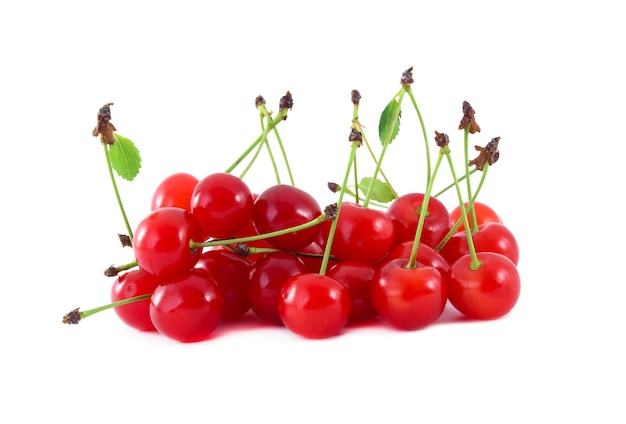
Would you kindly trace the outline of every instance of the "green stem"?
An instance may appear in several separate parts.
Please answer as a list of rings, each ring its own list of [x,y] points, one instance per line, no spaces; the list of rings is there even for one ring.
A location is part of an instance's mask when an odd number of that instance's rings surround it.
[[[354,128],[362,134],[363,142],[370,155],[375,162],[378,160],[364,132],[363,127],[357,117],[353,121]],[[398,198],[398,194],[392,186],[389,180],[381,168],[380,170],[380,174],[387,186],[391,192],[394,198]],[[357,202],[358,204],[358,197]]]
[[[325,248],[321,266],[320,269],[320,274],[324,275],[326,271],[330,257],[330,253],[341,211],[346,185],[356,156],[356,149],[360,146],[360,141],[353,141],[352,144],[349,159],[344,178],[341,190],[340,189],[337,205],[337,212],[335,217],[332,222]]]
[[[444,193],[449,189],[454,187],[457,181],[454,181],[448,185],[434,195],[433,194],[434,197],[438,197]],[[458,181],[458,182],[462,181],[466,178],[467,178],[478,170],[476,167],[469,172],[469,176],[468,174],[462,175]]]
[[[428,181],[421,206],[420,210],[420,214],[411,253],[409,257],[409,261],[405,268],[415,268],[420,241],[425,219],[428,213],[428,205],[430,198],[433,184],[438,170],[444,155],[443,149],[440,149],[440,153],[436,162],[435,167],[432,173],[432,178]]]
[[[133,233],[126,214],[121,198],[116,182],[114,175],[109,153],[109,145],[103,142],[102,144],[103,146],[109,174],[115,194],[117,201],[119,207],[127,230],[128,235],[132,245],[133,237]]]
[[[468,203],[466,207],[466,212],[470,213],[474,208],[474,204],[477,197],[484,183],[489,165],[485,164],[478,186],[473,194],[473,196]],[[463,220],[460,215],[455,224],[451,228],[446,235],[437,245],[434,249],[438,253],[442,250],[445,245],[452,237],[463,222]]]
[[[422,131],[425,144],[426,159],[427,165],[427,176],[426,181],[429,182],[431,181],[431,164],[429,143],[424,122],[419,108],[413,94],[410,86],[406,86],[406,91],[409,96],[418,116],[420,123]]]
[[[470,125],[467,125],[464,129],[464,148],[465,170],[465,176],[469,176],[470,172],[469,161],[470,163],[469,154],[469,131]],[[470,211],[471,230],[474,232],[476,231],[477,223],[477,218],[473,207]],[[467,198],[470,199],[473,197],[471,185],[471,179],[466,177],[467,193]]]
[[[275,237],[303,230],[319,224],[327,220],[328,218],[324,212],[317,217],[305,223],[291,227],[275,231],[257,235],[237,238],[229,239],[212,240],[207,242],[196,242],[191,240],[188,246],[192,249],[241,243],[266,239],[271,237]]]
[[[471,257],[470,270],[477,270],[483,264],[478,258],[473,242],[471,231],[469,229],[469,221],[467,217],[467,213],[464,202],[458,182],[455,185],[458,198],[461,215],[465,228],[468,246]],[[458,181],[451,156],[449,148],[444,146],[444,152],[447,158],[454,181]]]
[[[284,120],[288,113],[288,109],[282,109],[275,118],[272,119],[268,124],[268,126],[258,138],[236,159],[234,163],[225,170],[226,173],[231,173],[250,153],[256,146],[264,140],[268,132],[277,126],[280,122]]]
[[[99,307],[83,311],[76,309],[65,315],[62,322],[68,324],[77,324],[83,319],[102,311],[120,306],[131,303],[150,299],[152,295],[150,294],[144,294],[110,303]]]
[[[289,176],[290,184],[295,187],[295,183],[290,165],[288,159],[284,145],[280,136],[276,127],[275,129],[274,127],[273,131],[276,138],[283,157],[288,175]]]
[[[374,172],[372,176],[372,182],[376,180],[381,167],[384,156],[389,145],[393,134],[393,130],[389,130],[383,141],[383,146],[380,154],[376,162],[376,166]],[[403,86],[402,88],[396,96],[398,99],[395,105],[392,116],[394,121],[399,118],[400,114],[400,108],[404,95],[406,92],[406,88]],[[371,197],[374,184],[372,183],[368,188],[364,202],[362,207],[368,207]]]

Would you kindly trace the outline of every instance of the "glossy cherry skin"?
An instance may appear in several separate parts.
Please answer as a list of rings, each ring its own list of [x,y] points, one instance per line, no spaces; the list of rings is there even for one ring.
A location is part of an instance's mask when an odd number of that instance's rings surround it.
[[[509,313],[517,303],[520,293],[520,276],[517,268],[513,262],[505,256],[498,253],[488,252],[476,253],[482,264],[477,270],[470,270],[471,256],[466,254],[451,265],[448,277],[448,296],[451,304],[464,315],[470,318],[484,320],[490,320],[499,318]]]
[[[445,281],[437,269],[429,266],[418,266],[414,268],[405,268],[406,260],[402,259],[395,259],[378,268],[372,282],[372,290],[371,294],[373,303],[381,318],[393,327],[402,330],[416,330],[421,329],[435,322],[441,315],[447,302],[447,289]]]
[[[313,196],[301,189],[287,184],[281,184],[270,187],[259,194],[254,204],[253,215],[253,220],[255,227],[259,234],[264,234],[304,224],[320,216],[322,209]],[[296,251],[308,245],[316,239],[320,230],[319,225],[315,225],[306,229],[266,239],[269,244],[281,250]]]
[[[206,272],[199,270],[193,270],[168,279],[154,290],[150,303],[150,317],[158,331],[169,338],[186,343],[202,341],[208,339],[222,320],[224,298],[216,282],[210,278]]]
[[[386,256],[394,244],[394,225],[387,213],[378,209],[366,208],[354,203],[344,201],[341,206],[337,221],[336,231],[332,240],[331,254],[341,260],[354,260],[374,264]],[[326,221],[322,227],[325,243],[328,242],[332,222]]]
[[[247,290],[249,302],[252,310],[261,320],[274,325],[283,325],[278,309],[278,302],[280,291],[286,280],[293,276],[307,272],[306,266],[298,256],[287,252],[279,251],[267,253],[255,261],[250,268]]]
[[[416,261],[421,264],[434,267],[444,276],[447,274],[449,268],[449,264],[443,256],[435,251],[434,248],[420,242],[417,253]],[[393,247],[392,249],[379,266],[395,259],[406,259],[408,262],[413,246],[413,241],[405,241]]]
[[[362,262],[354,261],[344,261],[334,264],[328,271],[326,275],[342,283],[349,291],[351,302],[350,315],[348,321],[349,324],[359,323],[371,320],[378,316],[378,314],[373,304],[371,297],[371,285],[376,269],[373,265]]]
[[[497,222],[490,222],[478,225],[478,232],[472,234],[472,239],[476,252],[493,252],[502,254],[506,256],[516,265],[519,263],[519,246],[514,235],[504,224]],[[440,253],[450,264],[454,263],[459,258],[469,253],[469,249],[465,232],[461,233],[455,233],[451,239],[445,244]]]
[[[293,332],[305,338],[322,339],[338,335],[347,323],[350,313],[351,302],[348,289],[338,281],[328,276],[317,273],[304,273],[289,278],[281,288],[278,307],[281,319],[286,327]]]
[[[167,277],[179,274],[191,269],[200,257],[201,249],[190,249],[189,244],[191,240],[198,241],[202,239],[203,235],[202,229],[195,216],[185,209],[176,207],[163,207],[150,212],[138,225],[134,234],[133,247],[134,254],[139,266],[147,272],[160,277]]]
[[[208,175],[200,180],[194,189],[190,202],[191,211],[197,218],[203,229],[204,239],[213,238],[230,238],[246,226],[252,217],[253,195],[246,183],[238,177],[227,173],[219,172]]]
[[[494,209],[487,205],[483,203],[479,202],[474,202],[474,209],[478,226],[479,225],[484,223],[493,222],[497,222],[501,223],[503,222],[499,216]],[[451,226],[453,226],[460,217],[461,215],[460,207],[456,206],[455,208],[450,211]],[[457,232],[463,232],[465,227],[462,222],[458,228],[457,227]],[[468,212],[467,216],[470,223],[471,224],[470,214]],[[469,203],[465,202],[466,209]]]
[[[152,294],[161,281],[159,278],[139,268],[135,268],[124,272],[116,277],[111,288],[111,301],[113,302],[147,294]],[[156,331],[149,314],[150,300],[146,299],[115,307],[114,309],[119,318],[127,325],[141,331]]]
[[[179,207],[185,209],[190,210],[190,200],[194,189],[199,180],[194,176],[187,173],[182,172],[168,175],[156,188],[151,201],[151,211],[163,207],[170,206]]]
[[[205,271],[215,281],[222,292],[224,297],[223,320],[230,321],[240,318],[250,309],[250,305],[247,294],[247,287],[249,275],[250,262],[244,258],[229,250],[221,249],[204,251],[194,268],[200,269]]]
[[[387,213],[393,222],[395,233],[395,244],[414,240],[420,215],[420,211],[424,200],[424,193],[407,193],[397,198],[392,202],[387,210]],[[428,213],[424,220],[423,228],[421,233],[420,242],[434,248],[450,229],[450,216],[449,212],[443,203],[434,197],[429,197],[428,205],[427,209]]]

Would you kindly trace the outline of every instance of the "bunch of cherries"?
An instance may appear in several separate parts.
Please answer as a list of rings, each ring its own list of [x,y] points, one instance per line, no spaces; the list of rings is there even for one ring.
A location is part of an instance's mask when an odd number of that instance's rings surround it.
[[[437,321],[448,303],[470,319],[493,320],[510,313],[520,294],[519,248],[514,236],[491,207],[475,200],[478,190],[472,192],[469,181],[473,171],[485,172],[499,159],[498,136],[481,148],[477,158],[467,161],[467,171],[451,185],[459,195],[459,204],[450,210],[430,192],[440,163],[447,158],[452,168],[447,134],[434,133],[439,153],[434,169],[428,166],[428,183],[425,190],[396,195],[385,207],[369,205],[370,196],[360,197],[345,189],[357,148],[366,140],[357,116],[360,95],[356,90],[351,93],[354,106],[353,124],[349,139],[352,149],[345,182],[328,186],[340,194],[336,203],[322,207],[313,196],[293,184],[278,183],[254,194],[242,177],[229,172],[214,172],[200,179],[185,172],[168,175],[154,190],[149,213],[125,241],[132,249],[135,260],[126,266],[109,268],[105,274],[115,277],[111,291],[111,303],[89,311],[72,310],[62,320],[71,325],[100,310],[112,308],[126,325],[141,331],[155,331],[180,342],[196,342],[209,339],[222,322],[237,320],[250,313],[269,325],[282,326],[305,338],[320,339],[339,335],[346,326],[378,320],[400,330],[419,330]],[[411,68],[402,74],[402,88],[381,116],[381,137],[384,148],[397,135],[400,104],[404,95],[411,96]],[[460,127],[466,136],[480,131],[470,104],[464,101]],[[262,142],[292,107],[290,93],[281,100],[281,113],[276,118],[260,107],[268,119]],[[467,183],[468,199],[461,195],[461,184]]]

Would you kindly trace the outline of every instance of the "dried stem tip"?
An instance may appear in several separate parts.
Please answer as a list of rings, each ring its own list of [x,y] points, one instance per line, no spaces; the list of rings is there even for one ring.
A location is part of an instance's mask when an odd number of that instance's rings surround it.
[[[352,128],[350,134],[348,138],[350,142],[358,141],[360,146],[362,145],[363,137],[362,138],[362,133],[357,130],[354,128]]]
[[[266,104],[265,99],[262,97],[264,96],[258,95],[255,100],[255,104],[256,108],[258,108],[263,105]]]
[[[435,132],[436,136],[435,137],[436,144],[441,148],[443,148],[449,144],[449,139],[448,135],[444,133],[440,133],[436,131]]]
[[[99,109],[97,117],[97,126],[93,129],[92,134],[95,137],[100,136],[102,142],[106,143],[110,145],[114,144],[114,139],[113,132],[117,130],[110,122],[111,118],[111,114],[110,107],[114,103],[107,103]]]
[[[79,313],[79,308],[76,308],[64,316],[62,322],[64,324],[77,324],[80,322],[81,318],[80,311]]]
[[[338,209],[338,205],[337,203],[333,203],[333,204],[326,206],[324,210],[325,215],[328,220],[333,220],[337,217]]]
[[[482,171],[487,162],[490,166],[497,162],[499,158],[499,152],[498,148],[500,137],[494,137],[484,148],[479,146],[475,146],[475,149],[480,152],[478,156],[474,159],[469,162],[469,166],[476,166],[477,169]]]
[[[339,184],[332,182],[328,182],[327,184],[328,188],[331,192],[336,193],[340,191],[341,190],[341,186]]]
[[[293,101],[291,93],[287,91],[286,95],[281,98],[279,103],[279,107],[281,110],[286,108],[287,109],[292,109],[293,105]]]
[[[359,91],[355,89],[351,91],[351,100],[354,105],[358,105],[360,102],[361,96]]]
[[[402,73],[401,79],[401,83],[404,87],[405,86],[412,84],[414,81],[412,74],[413,68],[414,67],[410,67],[410,68],[406,70]]]
[[[473,134],[480,131],[480,126],[476,123],[474,115],[475,115],[475,112],[471,105],[465,100],[462,107],[463,111],[463,116],[460,122],[458,130],[464,129],[469,126],[469,133]]]

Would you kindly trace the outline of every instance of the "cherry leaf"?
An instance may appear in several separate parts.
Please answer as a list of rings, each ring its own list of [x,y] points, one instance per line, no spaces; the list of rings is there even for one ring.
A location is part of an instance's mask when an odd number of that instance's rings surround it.
[[[109,145],[109,157],[112,167],[118,174],[122,178],[131,182],[136,177],[141,167],[141,159],[139,151],[131,140],[114,133],[114,144]]]
[[[382,112],[379,122],[379,136],[381,143],[391,143],[399,133],[401,111],[400,110],[399,102],[394,98],[389,103]]]
[[[382,203],[388,203],[394,200],[396,197],[390,189],[387,184],[382,181],[378,179],[374,180],[370,177],[365,177],[361,179],[359,184],[359,188],[366,196],[368,192],[371,185],[372,189],[370,196],[371,199]]]

